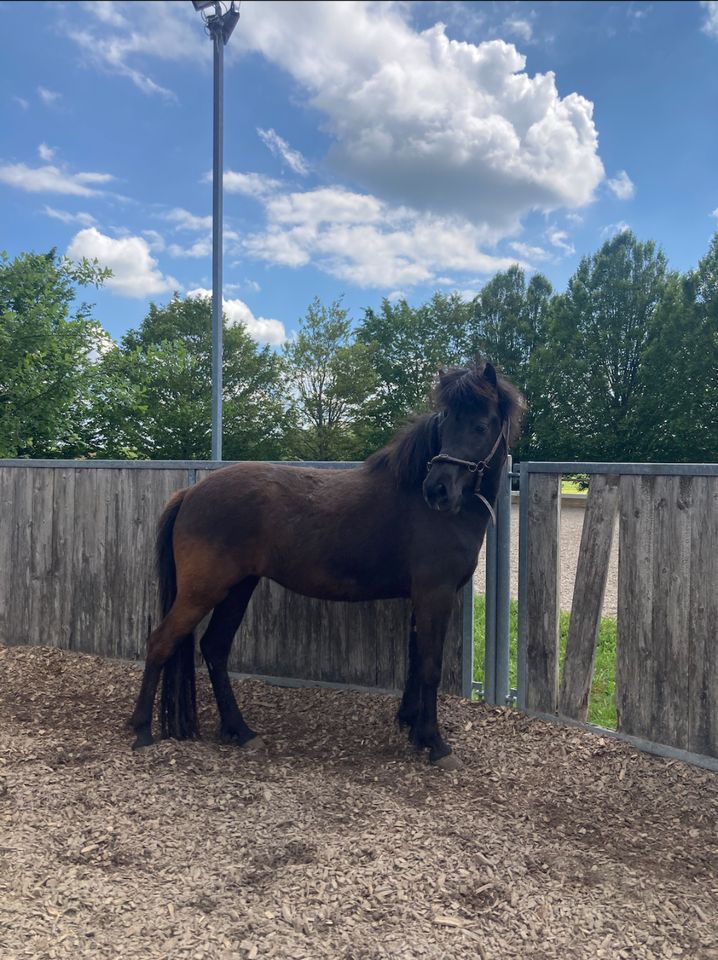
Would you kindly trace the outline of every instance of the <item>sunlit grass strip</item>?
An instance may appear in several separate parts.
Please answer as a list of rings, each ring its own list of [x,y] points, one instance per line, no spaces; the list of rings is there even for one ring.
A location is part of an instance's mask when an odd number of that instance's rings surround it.
[[[588,722],[611,729],[616,728],[615,681],[616,657],[616,621],[610,618],[602,618],[599,630],[591,691],[589,701]],[[485,637],[485,596],[475,596],[474,645],[474,680],[480,680],[484,677]],[[510,685],[515,688],[517,684],[517,666],[518,603],[512,600],[510,615]],[[570,613],[560,612],[560,656],[563,663],[570,619]]]

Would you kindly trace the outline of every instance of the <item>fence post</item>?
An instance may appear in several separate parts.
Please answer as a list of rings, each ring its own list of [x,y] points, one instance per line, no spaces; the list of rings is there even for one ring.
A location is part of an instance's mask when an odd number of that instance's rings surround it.
[[[486,565],[485,592],[485,648],[484,671],[484,687],[483,696],[486,703],[496,704],[496,642],[497,596],[496,586],[497,574],[497,533],[494,524],[489,524],[486,537],[485,561]]]
[[[496,657],[495,678],[495,703],[504,707],[510,700],[509,666],[510,662],[511,543],[511,483],[512,459],[509,455],[502,473],[497,501],[497,542],[496,561],[497,567],[496,590],[496,632],[495,653]]]

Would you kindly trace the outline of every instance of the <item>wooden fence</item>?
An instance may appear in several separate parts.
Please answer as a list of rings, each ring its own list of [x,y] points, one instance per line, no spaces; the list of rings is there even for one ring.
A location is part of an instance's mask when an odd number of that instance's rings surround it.
[[[531,711],[584,721],[586,714],[609,555],[617,511],[619,518],[619,554],[616,672],[616,701],[619,733],[708,757],[718,757],[718,465],[562,464],[523,464],[521,472],[522,508],[520,574],[519,705]],[[591,476],[563,670],[559,663],[560,559],[559,552],[559,492],[562,472],[591,472]]]
[[[143,659],[148,636],[158,620],[158,603],[154,564],[155,524],[171,493],[198,481],[215,464],[166,462],[113,464],[53,461],[0,461],[0,640],[7,644],[44,644],[111,657]],[[264,579],[255,592],[233,648],[230,670],[290,680],[327,682],[393,690],[403,688],[410,617],[409,601],[384,601],[373,603],[331,603],[300,597]],[[466,620],[462,593],[453,614],[446,640],[443,690],[459,694],[462,689],[462,651]]]

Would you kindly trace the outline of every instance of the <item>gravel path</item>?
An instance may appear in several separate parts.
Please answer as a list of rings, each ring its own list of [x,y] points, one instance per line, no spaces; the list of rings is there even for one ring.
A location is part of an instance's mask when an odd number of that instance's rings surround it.
[[[585,511],[575,507],[562,507],[560,527],[561,597],[561,608],[566,611],[571,609],[576,571]],[[617,613],[618,555],[618,519],[614,531],[603,610],[603,616],[615,618]],[[513,598],[518,598],[518,546],[519,512],[518,505],[513,504],[511,523],[512,563],[511,594]],[[475,579],[477,592],[483,593],[485,589],[485,566],[481,557]]]
[[[4,960],[325,960],[619,960],[718,960],[718,777],[706,771],[636,753],[628,745],[453,698],[441,698],[440,718],[465,766],[450,774],[428,767],[393,727],[396,699],[328,690],[287,690],[247,681],[235,686],[248,719],[268,740],[263,755],[218,743],[211,734],[216,721],[205,676],[198,686],[204,741],[164,741],[133,755],[125,722],[138,686],[139,672],[128,665],[50,648],[0,648],[0,957]]]

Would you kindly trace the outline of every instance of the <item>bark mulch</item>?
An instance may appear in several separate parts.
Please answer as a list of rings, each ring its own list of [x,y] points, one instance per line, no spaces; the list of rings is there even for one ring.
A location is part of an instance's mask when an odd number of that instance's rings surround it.
[[[248,680],[235,685],[246,717],[267,739],[266,751],[251,753],[216,742],[214,708],[204,676],[199,685],[204,739],[194,742],[163,741],[135,755],[125,723],[138,687],[139,673],[129,664],[46,648],[0,647],[0,957],[4,960],[107,958],[138,960],[281,958],[376,960],[383,958],[535,958],[682,958],[718,960],[718,777],[710,772],[636,753],[621,743],[447,697],[439,704],[442,722],[465,766],[454,774],[430,768],[393,726],[396,701],[389,697],[312,689],[288,690]]]

